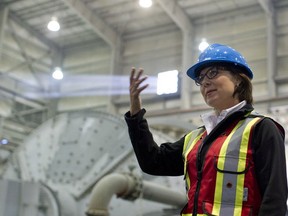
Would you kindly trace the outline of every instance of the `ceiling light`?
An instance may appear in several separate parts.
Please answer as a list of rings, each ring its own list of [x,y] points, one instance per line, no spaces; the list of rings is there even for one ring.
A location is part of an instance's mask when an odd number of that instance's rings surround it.
[[[209,45],[209,44],[206,40],[204,37],[198,47],[201,52],[203,52]]]
[[[2,138],[0,142],[0,144],[5,145],[9,143],[8,139],[4,138]]]
[[[52,75],[53,78],[57,80],[62,80],[63,78],[63,73],[61,69],[62,68],[56,67]]]
[[[57,17],[52,17],[47,26],[47,28],[51,31],[59,31],[60,29],[60,25],[58,21]]]
[[[151,1],[153,0],[139,0],[139,5],[143,8],[147,8],[151,7],[153,2]]]

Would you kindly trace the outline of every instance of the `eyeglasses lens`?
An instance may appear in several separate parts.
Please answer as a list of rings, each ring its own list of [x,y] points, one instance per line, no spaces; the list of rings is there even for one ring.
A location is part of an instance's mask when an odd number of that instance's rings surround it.
[[[209,70],[205,73],[204,74],[200,74],[195,80],[196,85],[202,85],[202,83],[206,75],[208,78],[208,79],[212,79],[217,76],[218,72],[219,73],[217,69],[212,69],[210,70]]]

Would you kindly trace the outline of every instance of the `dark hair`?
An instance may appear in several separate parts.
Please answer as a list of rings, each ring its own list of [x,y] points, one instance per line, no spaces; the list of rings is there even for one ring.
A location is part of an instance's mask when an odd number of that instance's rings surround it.
[[[230,70],[235,78],[240,81],[239,85],[236,86],[233,95],[234,98],[237,95],[240,101],[246,100],[248,104],[253,104],[253,98],[252,91],[253,89],[251,81],[249,77],[242,72],[241,68],[230,68]]]

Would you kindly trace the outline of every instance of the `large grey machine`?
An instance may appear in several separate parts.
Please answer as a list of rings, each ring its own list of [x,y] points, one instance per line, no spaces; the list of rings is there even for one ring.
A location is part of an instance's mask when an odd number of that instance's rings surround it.
[[[124,120],[103,112],[84,111],[86,112],[70,112],[61,114],[45,122],[28,136],[23,145],[11,156],[7,165],[1,174],[0,185],[0,216],[84,216],[103,215],[120,216],[125,215],[129,216],[178,215],[186,200],[183,177],[156,177],[141,173],[132,149]],[[168,140],[167,136],[154,130],[156,141],[160,143]]]

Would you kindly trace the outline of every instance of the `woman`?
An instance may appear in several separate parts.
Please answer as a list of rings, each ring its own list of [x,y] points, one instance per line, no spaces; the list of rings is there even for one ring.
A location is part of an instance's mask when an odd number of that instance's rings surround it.
[[[154,175],[173,176],[184,175],[186,183],[188,202],[181,212],[182,216],[194,215],[247,216],[284,216],[286,212],[287,188],[286,166],[284,142],[284,129],[276,122],[270,118],[258,114],[253,111],[252,83],[253,73],[240,53],[228,46],[219,44],[212,44],[199,57],[198,62],[187,71],[188,76],[193,79],[198,86],[205,101],[214,110],[201,116],[204,125],[189,133],[174,143],[164,143],[159,146],[154,142],[144,115],[146,111],[141,107],[140,93],[149,86],[141,84],[147,79],[143,75],[143,70],[136,71],[133,67],[130,78],[130,111],[124,115],[129,129],[130,138],[141,169],[146,173]]]

